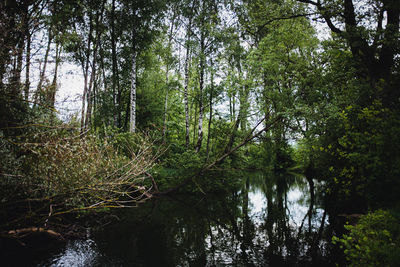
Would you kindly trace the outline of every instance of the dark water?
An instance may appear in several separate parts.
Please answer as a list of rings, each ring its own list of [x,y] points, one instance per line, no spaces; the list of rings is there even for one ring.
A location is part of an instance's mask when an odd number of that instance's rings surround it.
[[[119,220],[108,225],[96,232],[89,232],[86,240],[69,241],[66,245],[53,251],[47,250],[46,259],[35,265],[40,266],[329,266],[334,259],[329,254],[329,242],[324,240],[329,225],[327,216],[319,206],[313,183],[302,177],[286,174],[272,176],[259,173],[244,174],[241,189],[231,193],[203,195],[184,195],[154,199],[137,208],[117,211]]]

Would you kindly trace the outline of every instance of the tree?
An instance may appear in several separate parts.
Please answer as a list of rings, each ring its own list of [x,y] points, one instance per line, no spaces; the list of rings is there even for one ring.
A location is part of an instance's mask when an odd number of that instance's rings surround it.
[[[397,59],[399,54],[399,5],[393,1],[367,1],[364,8],[357,8],[360,2],[345,0],[335,5],[333,1],[317,1],[299,0],[299,2],[307,3],[318,12],[332,32],[332,39],[324,42],[323,51],[320,55],[321,62],[318,79],[314,79],[312,88],[319,89],[315,91],[323,106],[313,103],[309,108],[320,110],[320,114],[309,116],[307,134],[311,141],[311,153],[315,154],[311,173],[328,181],[329,193],[325,194],[330,213],[345,212],[357,212],[382,207],[390,203],[396,205],[395,188],[399,188],[398,173],[398,163],[400,158],[397,152],[400,146],[400,141],[394,133],[398,131],[400,124],[397,118],[399,114],[399,80]],[[383,23],[387,17],[387,24]]]
[[[152,2],[139,0],[137,1],[122,1],[123,7],[125,14],[125,21],[128,28],[126,29],[130,44],[131,71],[130,80],[131,85],[130,88],[130,120],[129,118],[130,126],[130,132],[136,132],[136,106],[137,58],[138,54],[149,45],[158,31],[157,27],[160,26],[163,14],[162,11],[165,7],[164,1],[158,0],[150,1]]]
[[[367,8],[363,9],[357,9],[353,0],[344,0],[338,5],[332,1],[323,1],[297,0],[315,7],[333,33],[345,40],[351,51],[354,61],[354,65],[357,70],[357,75],[359,79],[364,80],[368,83],[371,89],[362,94],[360,100],[362,104],[369,103],[374,99],[381,99],[386,107],[398,106],[397,100],[400,95],[399,86],[399,81],[395,74],[396,64],[396,57],[399,53],[399,25],[400,7],[397,1],[393,0],[389,0],[367,1]],[[387,19],[386,25],[383,21]]]

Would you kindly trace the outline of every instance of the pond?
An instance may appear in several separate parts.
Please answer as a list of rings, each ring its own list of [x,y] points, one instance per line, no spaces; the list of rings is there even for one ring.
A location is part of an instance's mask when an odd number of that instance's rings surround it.
[[[287,174],[271,175],[260,173],[248,173],[242,176],[243,182],[240,189],[230,193],[199,195],[178,195],[153,199],[136,208],[117,211],[115,214],[119,219],[94,232],[88,232],[87,239],[69,241],[66,245],[51,251],[47,249],[46,259],[32,266],[244,266],[328,266],[333,265],[332,255],[330,251],[330,242],[324,239],[329,229],[328,216],[321,207],[315,193],[314,183],[301,176]]]

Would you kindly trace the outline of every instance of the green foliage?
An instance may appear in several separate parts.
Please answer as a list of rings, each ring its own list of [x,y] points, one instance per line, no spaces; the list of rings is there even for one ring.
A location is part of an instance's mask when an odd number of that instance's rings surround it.
[[[350,233],[345,234],[340,238],[334,236],[332,240],[334,244],[339,244],[343,249],[350,266],[397,266],[400,261],[400,224],[398,219],[393,216],[389,211],[378,210],[377,211],[361,216],[359,222],[355,225],[346,225],[345,227]]]
[[[330,132],[321,137],[318,142],[311,145],[317,159],[313,162],[316,168],[320,169],[319,176],[328,181],[329,190],[328,195],[332,194],[333,199],[338,198],[356,207],[356,198],[360,205],[359,209],[386,207],[399,203],[396,193],[400,186],[398,178],[400,172],[398,151],[400,143],[399,137],[394,133],[400,129],[398,117],[396,112],[383,108],[380,101],[375,101],[370,105],[363,107],[355,105],[348,105],[339,113],[337,118],[327,125]]]
[[[189,170],[198,170],[203,166],[204,162],[199,154],[192,150],[187,150],[189,151],[185,151],[182,153],[175,153],[170,156],[171,157],[167,159],[166,164],[169,168],[174,168],[178,169],[181,168]]]

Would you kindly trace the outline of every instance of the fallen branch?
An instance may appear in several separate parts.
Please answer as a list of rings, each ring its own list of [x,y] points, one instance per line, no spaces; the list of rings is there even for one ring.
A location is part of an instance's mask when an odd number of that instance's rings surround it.
[[[155,181],[154,177],[150,174],[147,172],[145,172],[146,177],[147,176],[151,179],[152,183],[153,186],[157,194],[159,191],[159,189],[157,183]]]
[[[269,124],[259,131],[257,133],[253,134],[261,123],[265,120],[265,117],[256,124],[253,128],[247,135],[245,139],[239,144],[225,153],[216,160],[213,162],[203,167],[195,174],[187,178],[180,184],[176,186],[165,191],[157,193],[160,195],[168,194],[172,192],[174,192],[192,182],[194,177],[198,176],[204,172],[204,171],[209,170],[216,165],[223,162],[226,158],[239,149],[248,143],[261,135],[261,134],[269,129],[282,118],[281,116],[277,116],[274,120],[272,120]]]
[[[64,239],[61,234],[58,233],[52,230],[39,227],[32,227],[28,228],[25,228],[13,230],[8,231],[8,234],[16,238],[20,238],[21,236],[23,237],[24,235],[38,233],[43,233],[49,236],[57,239],[62,240]]]

